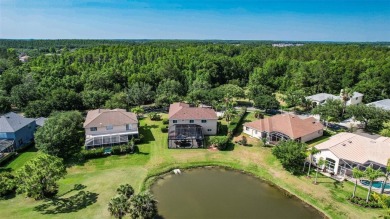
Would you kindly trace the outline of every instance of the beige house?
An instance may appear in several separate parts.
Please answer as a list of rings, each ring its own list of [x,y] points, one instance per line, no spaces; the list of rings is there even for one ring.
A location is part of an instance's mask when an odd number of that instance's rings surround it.
[[[85,135],[86,133],[85,147],[87,148],[99,146],[110,145],[123,143],[127,143],[133,137],[137,137],[139,133],[138,130],[138,120],[136,115],[123,109],[98,109],[89,111],[88,112],[86,119],[84,123]]]
[[[314,161],[318,162],[321,158],[327,161],[326,171],[344,178],[345,176],[352,177],[352,168],[357,167],[363,170],[370,165],[375,169],[381,168],[385,173],[385,168],[390,157],[390,138],[384,137],[380,137],[376,139],[373,139],[352,133],[340,133],[333,136],[328,140],[315,146],[320,152],[314,155]]]
[[[215,135],[217,132],[217,124],[218,118],[216,113],[213,109],[209,108],[195,107],[190,107],[189,104],[181,103],[174,103],[170,105],[169,112],[169,148],[196,148],[203,147],[204,141],[204,135]]]
[[[323,130],[324,126],[318,121],[312,117],[302,118],[295,115],[287,114],[281,114],[270,117],[262,119],[247,123],[243,124],[243,132],[253,137],[260,139],[267,139],[267,143],[275,144],[281,140],[286,140],[290,139],[301,142],[306,142],[314,139],[319,137],[323,135]]]

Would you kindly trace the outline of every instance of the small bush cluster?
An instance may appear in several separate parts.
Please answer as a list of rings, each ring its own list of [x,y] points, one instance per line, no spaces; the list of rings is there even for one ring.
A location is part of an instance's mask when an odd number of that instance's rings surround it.
[[[369,199],[369,200],[367,203],[365,199],[356,196],[354,197],[349,197],[348,199],[350,202],[366,208],[382,208],[382,207],[377,201],[373,199]]]
[[[168,125],[169,124],[169,120],[166,118],[165,117],[162,121],[162,122],[164,125]]]
[[[161,115],[155,112],[151,112],[150,114],[149,112],[149,118],[153,121],[160,121],[161,119]]]
[[[209,141],[209,142],[211,145],[215,145],[219,150],[225,150],[227,147],[230,141],[230,138],[227,136],[210,136]]]
[[[6,172],[0,174],[0,199],[1,199],[14,192],[15,192],[16,188],[15,177],[10,173]]]
[[[85,149],[81,152],[84,159],[91,159],[105,157],[110,155],[108,154],[104,154],[104,148],[102,147],[100,148],[85,150]],[[126,145],[120,145],[112,146],[111,154],[116,155],[132,153],[134,152],[135,146],[131,143],[130,143]]]
[[[168,131],[168,126],[165,126],[160,128],[162,133],[167,133]]]

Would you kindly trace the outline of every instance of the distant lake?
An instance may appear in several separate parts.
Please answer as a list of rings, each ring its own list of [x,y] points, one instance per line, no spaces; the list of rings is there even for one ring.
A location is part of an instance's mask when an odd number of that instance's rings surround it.
[[[159,215],[163,218],[170,219],[181,218],[192,219],[203,218],[238,218],[242,219],[259,218],[273,218],[281,219],[286,218],[290,219],[323,218],[323,216],[315,209],[294,197],[288,197],[280,190],[252,176],[235,171],[231,171],[218,168],[198,168],[200,169],[187,170],[183,171],[181,175],[167,175],[162,179],[158,180],[152,187],[152,192],[158,201],[158,207]]]

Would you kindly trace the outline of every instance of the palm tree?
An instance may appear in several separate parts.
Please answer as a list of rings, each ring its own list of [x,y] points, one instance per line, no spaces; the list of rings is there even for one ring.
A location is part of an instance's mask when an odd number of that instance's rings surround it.
[[[350,99],[353,95],[353,91],[349,88],[344,88],[346,89],[341,89],[340,96],[341,100],[343,104],[343,109],[342,114],[344,115],[346,107],[347,101],[350,100]]]
[[[390,160],[389,158],[387,163],[386,170],[385,179],[384,181],[381,188],[380,194],[383,194],[384,192],[385,187],[387,183],[390,173]]]
[[[131,204],[130,210],[129,212],[131,216],[131,218],[137,219],[138,218],[149,219],[154,218],[157,214],[157,202],[154,198],[149,192],[145,192],[137,195],[132,196],[130,200]]]
[[[321,157],[318,162],[317,165],[317,170],[316,172],[314,184],[317,184],[318,173],[319,171],[319,167],[323,167],[322,166],[327,164],[327,161],[325,160]]]
[[[320,152],[317,148],[313,147],[309,150],[311,151],[309,153],[310,159],[309,166],[307,174],[307,177],[310,177],[310,172],[313,159],[313,155],[314,155]]]
[[[123,195],[119,195],[117,196],[112,198],[109,203],[108,206],[108,210],[112,216],[113,216],[120,219],[126,215],[130,208],[130,204],[127,198]]]
[[[355,197],[357,185],[358,180],[362,177],[364,176],[364,172],[359,169],[356,167],[354,167],[352,171],[353,178],[355,178],[355,183],[353,192],[352,197],[352,198]]]
[[[370,166],[364,172],[364,177],[370,182],[369,184],[369,188],[368,193],[366,198],[366,202],[368,203],[370,195],[371,195],[372,185],[373,181],[380,177],[384,175],[382,171],[379,169],[376,170],[374,169]]]
[[[233,116],[237,113],[236,112],[234,108],[231,108],[227,109],[224,113],[224,115],[226,120],[230,125],[230,121],[235,117]]]
[[[118,194],[122,195],[126,197],[128,199],[134,194],[134,190],[132,186],[128,184],[124,184],[126,185],[120,185],[117,189]]]

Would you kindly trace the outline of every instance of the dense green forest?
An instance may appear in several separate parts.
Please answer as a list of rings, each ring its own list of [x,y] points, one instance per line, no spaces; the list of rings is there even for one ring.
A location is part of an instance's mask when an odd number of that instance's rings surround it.
[[[39,40],[30,41],[14,40],[0,40],[0,109],[6,111],[11,105],[20,109],[30,116],[45,116],[56,110],[81,110],[102,107],[121,107],[125,108],[150,103],[165,106],[174,101],[185,100],[194,103],[218,104],[228,97],[248,97],[264,108],[276,108],[274,93],[298,92],[308,95],[323,92],[338,94],[342,88],[350,88],[365,95],[364,101],[369,102],[390,97],[390,47],[379,44],[338,44],[310,43],[303,46],[273,47],[271,43],[239,42],[228,42],[154,41],[119,41],[77,40],[73,41]],[[28,54],[31,58],[25,63],[20,62],[18,56],[22,53]]]

